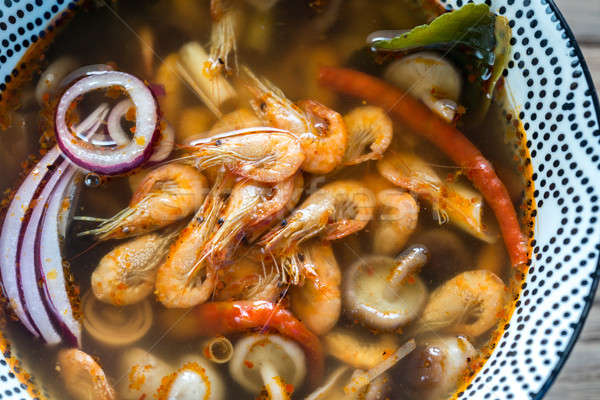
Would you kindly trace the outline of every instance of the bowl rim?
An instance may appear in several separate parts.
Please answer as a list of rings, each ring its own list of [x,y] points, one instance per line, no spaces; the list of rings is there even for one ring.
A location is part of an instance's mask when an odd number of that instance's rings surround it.
[[[541,400],[548,392],[558,377],[570,356],[580,336],[591,309],[593,307],[594,301],[600,281],[600,257],[593,274],[593,279],[581,315],[567,344],[563,353],[534,398],[534,400]],[[548,5],[561,24],[567,37],[565,39],[571,42],[576,55],[579,61],[587,83],[591,90],[590,97],[594,106],[596,116],[596,120],[600,121],[600,103],[597,90],[595,86],[591,73],[579,44],[571,27],[557,5],[554,0],[545,0]]]
[[[544,398],[560,374],[580,337],[594,302],[600,281],[600,256],[594,270],[590,277],[591,281],[590,290],[584,298],[581,313],[562,353],[554,365],[550,373],[546,378],[535,395],[530,398],[537,400]],[[564,40],[570,42],[576,58],[579,63],[585,78],[585,82],[589,85],[590,93],[586,96],[592,103],[594,108],[596,121],[600,121],[600,100],[591,73],[580,46],[569,24],[560,9],[556,4],[554,0],[537,0],[549,7],[550,11],[561,25],[565,35]],[[12,67],[16,69],[24,59],[25,55],[24,53],[15,63],[9,62]],[[44,24],[42,28],[44,31],[56,21],[54,19]],[[55,17],[60,16],[65,9],[61,8],[59,12],[53,13]],[[73,3],[81,4],[86,0],[74,0]],[[12,366],[10,366],[10,371],[15,372]],[[600,149],[600,144],[593,147]],[[595,241],[600,244],[600,237]],[[515,317],[513,313],[509,322]],[[465,3],[473,1],[472,0],[465,0]],[[39,388],[39,381],[35,386]],[[65,1],[65,5],[71,2]],[[475,0],[478,2],[485,0]],[[484,1],[489,4],[489,0]],[[515,4],[510,7],[518,6]],[[3,91],[4,90],[0,90],[0,95]]]

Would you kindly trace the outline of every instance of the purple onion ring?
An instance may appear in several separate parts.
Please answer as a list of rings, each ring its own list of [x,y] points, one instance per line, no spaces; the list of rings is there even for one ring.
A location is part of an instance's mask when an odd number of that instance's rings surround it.
[[[123,72],[115,71],[104,72],[86,76],[77,81],[64,92],[57,107],[55,117],[55,126],[57,142],[64,155],[81,168],[101,174],[112,175],[123,173],[133,169],[140,165],[152,155],[152,148],[159,135],[159,113],[158,104],[150,89],[141,80],[134,76]],[[127,92],[136,109],[136,130],[132,139],[128,144],[114,148],[97,147],[88,142],[78,138],[76,133],[67,125],[66,119],[67,113],[72,104],[81,96],[93,90],[106,89],[115,86],[120,87]]]

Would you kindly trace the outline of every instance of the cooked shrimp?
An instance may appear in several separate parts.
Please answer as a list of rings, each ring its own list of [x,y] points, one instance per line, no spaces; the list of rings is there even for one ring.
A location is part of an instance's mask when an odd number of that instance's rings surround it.
[[[236,247],[244,236],[244,232],[258,224],[277,215],[279,211],[283,209],[293,195],[296,177],[292,177],[287,180],[272,186],[247,180],[238,182],[233,188],[226,207],[219,220],[219,228],[206,244],[201,257],[210,257],[211,264],[222,264],[232,255]]]
[[[202,169],[213,166],[223,165],[235,174],[261,182],[274,183],[283,181],[294,175],[304,160],[304,155],[299,140],[289,132],[271,128],[257,127],[232,132],[203,140],[194,141],[191,146],[186,147],[187,153],[185,157],[191,159],[197,168]]]
[[[389,189],[377,193],[377,214],[373,221],[372,232],[372,247],[375,254],[394,256],[402,250],[417,226],[419,207],[417,203],[411,195],[405,192],[395,189]]]
[[[116,394],[113,388],[109,382],[103,370],[91,356],[78,349],[68,349],[66,350],[61,350],[58,355],[58,367],[65,386],[72,396],[78,400],[112,400],[116,399]]]
[[[210,7],[212,23],[211,34],[211,46],[209,59],[211,64],[210,67],[214,72],[219,72],[224,68],[226,72],[230,70],[230,58],[233,58],[233,65],[237,67],[236,46],[236,32],[239,28],[239,22],[234,0],[211,0]]]
[[[265,122],[272,126],[290,131],[299,137],[306,157],[301,169],[311,173],[320,174],[329,173],[341,164],[347,144],[347,130],[343,119],[341,115],[318,102],[311,100],[301,101],[296,105],[286,98],[282,91],[267,81],[263,82],[254,76],[249,70],[244,69],[251,82],[248,87],[254,98],[251,104],[258,116]]]
[[[246,108],[240,108],[227,114],[226,114],[213,125],[210,131],[211,136],[214,135],[232,131],[261,126],[262,124],[259,118],[250,110]]]
[[[435,331],[440,331],[476,337],[486,332],[494,326],[503,313],[509,291],[501,279],[492,272],[485,270],[475,270],[461,273],[436,289],[432,294],[420,318],[414,328],[416,333]]]
[[[165,306],[171,308],[188,308],[206,301],[213,292],[216,281],[216,274],[215,267],[201,259],[202,251],[210,236],[217,226],[219,217],[226,203],[225,199],[233,183],[233,176],[220,174],[200,209],[191,221],[184,229],[170,249],[165,262],[158,269],[156,276],[155,293],[159,301]]]
[[[104,221],[95,229],[78,234],[81,235],[96,235],[100,240],[117,239],[145,234],[165,227],[188,216],[199,208],[208,191],[206,178],[195,168],[181,164],[171,163],[158,168],[148,173],[133,195],[129,206],[111,218]]]
[[[318,335],[323,335],[333,328],[339,319],[341,308],[341,296],[340,292],[341,272],[331,246],[328,242],[315,242],[301,250],[307,262],[311,264],[316,276],[307,277],[302,286],[292,288],[291,295],[292,312],[311,330]]]
[[[328,354],[345,363],[355,368],[366,369],[372,368],[381,362],[399,348],[400,342],[398,335],[394,334],[381,334],[374,336],[368,331],[356,331],[345,328],[338,327],[323,336],[323,343]]]
[[[103,257],[91,277],[91,287],[96,298],[107,303],[119,306],[133,304],[142,300],[153,291],[156,271],[168,249],[170,244],[180,230],[176,229],[169,232],[147,234],[131,240],[116,247]]]
[[[432,204],[436,218],[440,224],[450,221],[462,229],[476,237],[487,242],[493,242],[497,239],[490,233],[482,222],[483,200],[481,195],[461,185],[443,182],[436,172],[422,159],[414,154],[399,152],[388,152],[384,158],[377,163],[377,168],[382,175],[396,185],[415,193]]]
[[[289,249],[314,236],[322,233],[326,240],[336,240],[363,229],[372,217],[375,204],[373,193],[360,183],[350,180],[341,180],[326,185],[308,197],[291,215],[283,224],[270,232],[262,239],[261,243],[267,251],[272,251]]]
[[[279,275],[273,266],[260,261],[256,257],[248,256],[244,256],[237,259],[233,264],[226,266],[219,270],[218,275],[219,282],[218,287],[220,287],[214,298],[219,301],[246,300],[263,300],[272,302],[276,301],[281,290],[278,285],[279,281]]]
[[[366,161],[380,159],[392,141],[393,135],[393,125],[391,119],[384,110],[378,107],[370,106],[364,106],[353,109],[349,114],[344,116],[344,121],[347,127],[348,141],[344,156],[344,165],[355,165]],[[370,151],[366,153],[367,147]]]

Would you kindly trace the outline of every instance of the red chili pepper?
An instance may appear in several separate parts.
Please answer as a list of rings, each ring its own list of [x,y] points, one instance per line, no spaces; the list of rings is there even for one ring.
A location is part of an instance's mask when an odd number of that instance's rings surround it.
[[[523,268],[528,258],[528,250],[525,238],[521,231],[516,212],[505,186],[495,173],[492,165],[470,141],[458,130],[441,119],[422,103],[399,89],[377,78],[354,70],[330,67],[321,67],[319,73],[319,82],[324,86],[342,93],[354,96],[380,106],[404,122],[410,129],[433,143],[465,171],[467,177],[482,194],[492,209],[497,219],[513,266]]]
[[[241,332],[256,329],[260,330],[271,329],[296,341],[303,349],[310,366],[308,370],[310,383],[314,388],[324,376],[324,354],[319,339],[288,311],[276,304],[266,301],[235,301],[233,302],[214,302],[201,304],[194,309],[193,314],[198,323],[199,334],[204,336],[223,335]]]

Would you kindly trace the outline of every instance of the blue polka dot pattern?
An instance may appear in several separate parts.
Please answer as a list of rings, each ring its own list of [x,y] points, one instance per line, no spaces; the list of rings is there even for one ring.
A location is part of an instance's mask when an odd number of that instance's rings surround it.
[[[491,357],[460,397],[469,399],[539,399],[544,395],[564,363],[580,331],[593,299],[598,280],[598,237],[599,195],[596,183],[600,181],[600,140],[598,99],[580,51],[566,23],[552,2],[545,0],[487,0],[488,4],[499,14],[508,18],[513,31],[513,55],[505,76],[529,139],[527,143],[532,159],[537,219],[532,242],[533,259],[512,319]],[[450,0],[442,2],[449,8],[460,6],[468,1]]]
[[[509,19],[514,34],[512,59],[505,74],[507,86],[511,92],[528,136],[527,145],[531,154],[534,171],[533,179],[537,209],[535,234],[532,240],[533,259],[513,316],[490,358],[464,391],[458,394],[460,399],[538,399],[542,397],[558,373],[579,334],[592,301],[599,277],[598,256],[600,245],[598,241],[599,193],[594,183],[600,181],[600,137],[598,100],[587,68],[571,32],[553,3],[546,0],[486,0],[493,10]],[[0,0],[4,3],[0,8],[0,92],[18,75],[17,63],[31,44],[44,37],[61,15],[77,2],[64,0]],[[0,354],[0,399],[31,399],[25,390]],[[464,0],[439,0],[450,9],[472,2]]]

